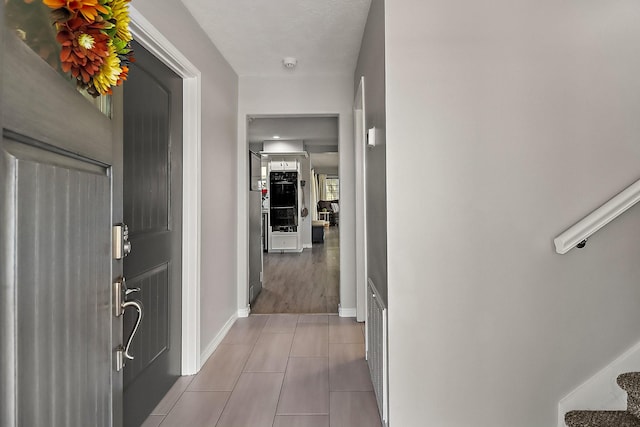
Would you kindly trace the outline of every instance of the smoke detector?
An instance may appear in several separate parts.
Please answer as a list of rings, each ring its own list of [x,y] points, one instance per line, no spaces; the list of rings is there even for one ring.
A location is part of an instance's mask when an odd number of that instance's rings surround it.
[[[292,69],[296,67],[297,63],[297,59],[293,57],[285,57],[282,62],[283,62],[284,67],[288,69]]]

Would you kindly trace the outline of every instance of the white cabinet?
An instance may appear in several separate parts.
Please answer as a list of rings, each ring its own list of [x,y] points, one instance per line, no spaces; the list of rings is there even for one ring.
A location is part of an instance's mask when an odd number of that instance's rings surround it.
[[[295,160],[286,160],[282,163],[284,163],[284,170],[287,171],[297,171],[297,160],[293,159]]]
[[[283,163],[285,162],[278,160],[272,160],[270,163],[270,170],[273,171],[282,171],[284,166]]]
[[[299,251],[298,243],[299,233],[297,232],[271,232],[271,245],[270,250],[275,251],[279,251],[283,250],[290,251]]]
[[[271,171],[298,171],[298,161],[295,159],[291,159],[289,160],[272,160],[270,168]]]

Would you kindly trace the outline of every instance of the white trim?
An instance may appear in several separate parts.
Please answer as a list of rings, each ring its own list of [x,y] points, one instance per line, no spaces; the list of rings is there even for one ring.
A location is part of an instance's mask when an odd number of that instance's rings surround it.
[[[356,317],[356,308],[343,308],[339,305],[338,309],[338,313],[339,317],[353,318]]]
[[[200,307],[201,215],[201,72],[134,7],[129,6],[131,20],[130,28],[135,40],[183,79],[183,233],[182,268],[182,375],[190,375],[196,373],[200,367]]]
[[[245,308],[238,309],[237,316],[240,318],[244,318],[249,317],[250,311],[250,306],[248,306]]]
[[[247,122],[250,117],[272,118],[277,117],[335,117],[338,121],[339,129],[345,128],[346,120],[342,122],[345,112],[339,109],[326,111],[306,112],[256,112],[245,108],[240,101],[239,106],[238,142],[236,151],[237,159],[237,206],[238,222],[236,238],[237,242],[237,301],[239,314],[249,302],[249,264],[248,247],[249,239],[248,235],[249,227],[248,205],[249,195],[248,168],[249,162],[249,146],[247,134],[248,130]],[[344,301],[344,294],[351,289],[353,279],[345,280],[348,275],[349,267],[354,264],[351,254],[355,260],[355,247],[346,243],[350,233],[340,233],[339,241],[340,251],[339,262],[340,266],[340,301]],[[338,140],[340,188],[340,195],[348,194],[348,188],[356,185],[348,178],[349,172],[354,169],[352,161],[347,161],[348,152],[353,143],[352,135],[345,137],[340,134]],[[353,229],[351,221],[355,221],[355,207],[351,208],[350,203],[346,202],[340,206],[341,214],[341,226],[344,230]],[[352,108],[348,107],[346,111],[352,114]],[[356,197],[349,197],[348,200],[352,200]],[[242,78],[240,84],[242,94]],[[345,317],[356,317],[354,315]]]
[[[382,349],[383,359],[382,363],[383,367],[382,373],[383,379],[383,391],[382,404],[383,408],[382,413],[382,419],[386,427],[388,425],[389,417],[389,389],[388,356],[388,310],[384,308],[382,317],[383,323],[383,332]]]
[[[239,126],[236,156],[237,160],[237,208],[238,220],[236,233],[237,251],[236,257],[237,259],[236,271],[237,279],[237,305],[239,318],[248,316],[248,310],[246,316],[243,315],[249,304],[249,214],[248,216],[249,183],[247,178],[249,161],[249,146],[247,134],[248,130],[247,122],[249,115],[239,112],[238,116],[238,120],[244,122],[243,126]],[[241,91],[241,81],[239,78],[239,98]],[[240,98],[238,102],[240,109]]]
[[[565,427],[564,418],[565,413],[572,410],[622,410],[626,409],[626,392],[621,389],[616,382],[617,376],[624,372],[637,371],[640,364],[640,342],[635,345],[561,399],[558,405],[558,427]]]
[[[204,365],[220,344],[227,334],[234,323],[238,318],[237,314],[233,314],[223,326],[218,333],[213,339],[206,347],[204,351],[200,354],[200,358],[201,364],[200,368]]]
[[[312,249],[312,244],[310,243],[307,243],[303,244],[303,249]]]
[[[554,239],[557,254],[564,254],[586,239],[640,201],[640,180],[638,180],[597,209]]]
[[[356,214],[355,233],[355,258],[356,264],[355,268],[356,280],[356,309],[357,313],[356,317],[358,321],[365,321],[366,317],[367,273],[366,205],[366,144],[365,140],[366,124],[365,97],[365,77],[361,76],[354,102],[354,130],[355,152],[355,179],[356,191],[355,210]]]

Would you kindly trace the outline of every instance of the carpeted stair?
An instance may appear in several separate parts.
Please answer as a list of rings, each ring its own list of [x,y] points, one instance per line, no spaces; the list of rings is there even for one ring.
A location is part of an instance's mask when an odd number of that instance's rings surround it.
[[[620,387],[627,392],[627,411],[570,411],[565,416],[565,422],[568,427],[640,427],[640,372],[627,373],[622,374],[617,378],[617,382]]]
[[[617,382],[620,387],[627,392],[627,411],[640,420],[640,372],[633,372],[622,374],[617,378]]]

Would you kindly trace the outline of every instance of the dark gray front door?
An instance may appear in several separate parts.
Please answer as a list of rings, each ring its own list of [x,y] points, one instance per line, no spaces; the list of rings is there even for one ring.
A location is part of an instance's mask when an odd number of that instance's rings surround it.
[[[129,235],[132,245],[132,253],[125,259],[124,273],[129,289],[140,288],[140,292],[131,294],[130,298],[142,301],[144,314],[140,329],[134,338],[130,351],[135,359],[127,362],[124,375],[124,426],[139,426],[166,393],[180,374],[181,364],[181,276],[182,210],[182,79],[140,46],[135,44],[136,60],[130,71],[124,93],[124,221],[129,227]],[[134,328],[135,313],[129,311],[125,315],[124,330],[127,335]]]
[[[120,172],[117,162],[121,138],[118,118],[122,111],[114,109],[114,119],[108,118],[86,100],[40,56],[53,49],[53,63],[57,60],[55,34],[50,24],[30,26],[24,16],[49,23],[50,10],[40,2],[4,1],[6,15],[0,26],[4,40],[0,61],[2,72],[2,133],[0,148],[0,426],[120,426],[120,415],[117,402],[121,399],[121,374],[114,370],[113,351],[118,344],[119,332],[112,337],[111,285],[112,280],[111,233],[113,184]],[[113,199],[113,210],[118,211],[119,200]]]

